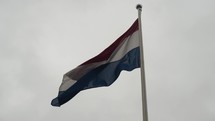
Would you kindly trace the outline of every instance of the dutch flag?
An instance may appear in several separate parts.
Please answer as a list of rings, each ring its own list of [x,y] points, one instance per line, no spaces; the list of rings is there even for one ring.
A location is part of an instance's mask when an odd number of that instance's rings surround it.
[[[54,99],[52,100],[51,105],[54,106],[60,106],[68,101],[81,91],[87,89],[111,85],[118,77],[120,74],[121,70],[131,71],[136,68],[140,68],[140,42],[138,24],[138,20],[136,20],[130,28],[113,43],[111,45],[98,55],[80,65],[74,69],[66,73],[63,77],[62,84],[60,85],[59,92],[58,96]]]

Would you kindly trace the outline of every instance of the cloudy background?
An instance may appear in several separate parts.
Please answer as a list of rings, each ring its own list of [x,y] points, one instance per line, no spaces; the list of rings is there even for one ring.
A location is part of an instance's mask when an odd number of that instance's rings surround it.
[[[74,98],[60,108],[53,107],[49,104],[53,98],[57,96],[59,86],[61,82],[63,74],[99,53],[127,30],[137,17],[137,11],[135,7],[137,3],[141,3],[143,7],[142,17],[145,61],[146,78],[147,88],[149,121],[215,121],[215,33],[215,0],[147,0],[143,1],[139,0],[59,0],[0,0],[0,108],[0,121],[142,121],[141,104],[140,71],[141,70],[137,69],[131,72],[123,72],[115,83],[109,87],[97,88],[81,92]]]

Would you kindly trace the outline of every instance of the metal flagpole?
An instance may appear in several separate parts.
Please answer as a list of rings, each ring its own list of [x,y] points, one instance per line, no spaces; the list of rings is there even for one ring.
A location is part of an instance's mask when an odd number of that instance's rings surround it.
[[[140,54],[141,60],[140,58],[141,62],[140,61],[141,65],[141,80],[142,96],[142,109],[143,121],[148,121],[147,103],[146,87],[145,80],[145,75],[144,60],[143,44],[142,37],[142,32],[141,19],[142,5],[138,4],[136,7],[136,8],[138,11],[138,17],[139,31],[140,47]]]

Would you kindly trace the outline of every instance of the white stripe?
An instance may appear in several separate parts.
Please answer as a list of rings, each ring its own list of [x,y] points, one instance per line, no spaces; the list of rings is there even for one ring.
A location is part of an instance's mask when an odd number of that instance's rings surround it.
[[[103,61],[89,64],[85,65],[79,66],[76,68],[70,71],[64,75],[62,83],[59,89],[59,91],[64,91],[68,89],[70,87],[77,82],[80,78],[81,77],[93,69],[99,66],[109,62],[114,62],[119,60],[125,56],[128,52],[137,47],[139,47],[140,44],[139,41],[138,31],[137,31],[132,34],[132,35],[127,37],[123,43],[120,43],[122,44],[118,46],[108,60]]]
[[[63,80],[59,88],[59,91],[64,91],[68,89],[70,87],[78,81],[76,80],[74,80],[65,75],[63,76]]]
[[[137,30],[136,32],[134,32],[131,36],[127,37],[123,44],[119,46],[118,47],[113,53],[109,59],[108,62],[114,62],[119,60],[125,56],[128,52],[135,48],[140,46],[139,35],[137,34],[139,34]]]
[[[59,89],[59,91],[64,91],[66,90],[74,84],[75,84],[76,81],[80,79],[80,77],[81,77],[93,69],[101,65],[105,64],[106,61],[102,61],[102,62],[93,63],[81,66],[79,66],[74,69],[70,71],[64,75],[62,83]]]

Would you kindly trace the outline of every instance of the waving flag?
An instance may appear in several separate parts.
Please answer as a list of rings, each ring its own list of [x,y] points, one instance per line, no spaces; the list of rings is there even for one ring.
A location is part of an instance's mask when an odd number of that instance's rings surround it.
[[[59,89],[59,93],[57,97],[56,98],[52,100],[51,105],[54,106],[60,106],[68,101],[81,91],[87,89],[111,85],[118,77],[120,74],[121,70],[131,71],[136,68],[140,68],[140,45],[138,27],[138,20],[136,20],[131,27],[112,44],[102,52],[98,55],[80,65],[74,69],[65,74],[63,77],[62,83]]]

